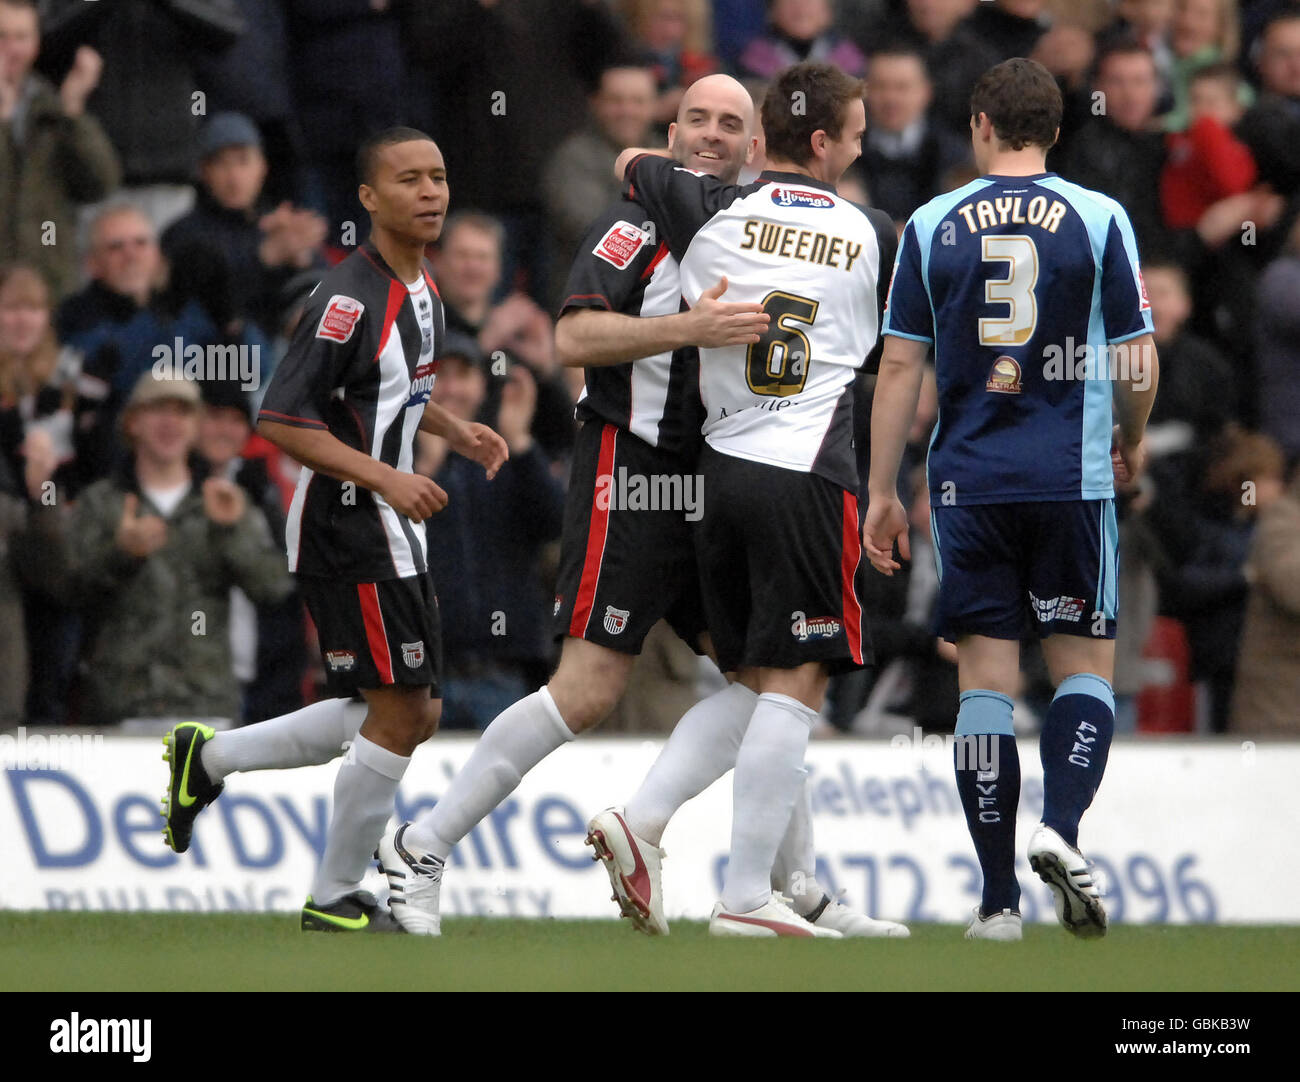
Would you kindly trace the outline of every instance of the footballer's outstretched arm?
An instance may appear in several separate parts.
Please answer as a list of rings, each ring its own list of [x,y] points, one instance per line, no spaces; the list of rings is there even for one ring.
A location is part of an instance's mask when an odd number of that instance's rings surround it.
[[[757,343],[767,329],[770,318],[757,303],[731,303],[720,300],[727,287],[726,277],[703,293],[695,306],[687,311],[665,316],[641,317],[589,308],[570,309],[562,315],[556,326],[556,354],[562,365],[570,367],[593,367],[620,364],[691,346],[714,348]]]
[[[886,334],[872,402],[869,504],[863,531],[864,544],[873,566],[889,576],[901,566],[892,559],[893,543],[897,541],[901,557],[910,559],[907,512],[897,494],[898,472],[909,432],[915,416],[929,343]]]
[[[614,175],[620,182],[624,180],[628,165],[638,156],[647,155],[652,155],[665,158],[672,158],[672,152],[666,148],[627,148],[620,152],[615,162]]]
[[[258,422],[257,433],[298,462],[317,472],[367,489],[380,495],[398,512],[418,522],[443,509],[447,503],[447,494],[429,478],[400,471],[362,452],[348,446],[324,428],[305,427],[263,419]]]

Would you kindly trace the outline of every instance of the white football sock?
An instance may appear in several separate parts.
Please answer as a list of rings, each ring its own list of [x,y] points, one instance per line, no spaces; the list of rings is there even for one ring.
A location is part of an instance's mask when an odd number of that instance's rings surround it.
[[[341,764],[335,781],[333,810],[324,853],[311,888],[312,901],[318,905],[328,904],[359,888],[368,864],[394,810],[395,796],[410,759],[385,749],[358,733]]]
[[[366,715],[367,706],[342,697],[318,702],[291,713],[239,728],[219,732],[202,746],[200,753],[202,765],[213,782],[220,782],[231,772],[270,769],[286,769],[328,762],[342,753],[344,745],[355,738]]]
[[[733,818],[730,853],[721,900],[725,908],[736,913],[751,912],[766,903],[770,895],[772,867],[805,776],[803,761],[811,729],[819,713],[790,697],[775,693],[760,694],[737,757],[733,788]]]
[[[803,781],[792,811],[789,824],[773,863],[771,882],[774,890],[791,898],[794,910],[801,915],[811,912],[820,905],[826,893],[815,877],[816,860],[813,834],[810,783],[810,772],[805,765],[803,769]]]
[[[672,815],[687,801],[700,793],[734,766],[741,743],[757,702],[757,694],[736,682],[700,701],[682,716],[638,789],[625,806],[625,819],[631,831],[657,847]]]
[[[563,720],[546,686],[505,709],[484,731],[468,759],[434,807],[422,814],[408,827],[403,840],[446,861],[455,845],[476,825],[515,789],[524,775],[550,753],[576,736]]]

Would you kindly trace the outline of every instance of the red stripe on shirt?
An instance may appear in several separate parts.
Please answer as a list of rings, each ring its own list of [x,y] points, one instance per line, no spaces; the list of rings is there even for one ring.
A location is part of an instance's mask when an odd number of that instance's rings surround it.
[[[602,477],[612,477],[618,428],[607,423],[603,428],[596,477],[596,490],[593,500],[584,565],[569,631],[570,637],[584,638],[594,604],[607,534],[610,509],[608,503],[602,510],[598,503]]]
[[[385,684],[393,684],[394,680],[391,658],[375,583],[360,583],[357,587],[369,649],[380,679]]]
[[[264,408],[259,411],[259,418],[263,416],[281,422],[323,428],[328,428],[325,423],[317,420],[309,419],[281,413]]]
[[[405,285],[396,279],[391,279],[388,294],[384,319],[376,353],[371,363],[377,363],[380,355],[385,347],[389,334],[395,323],[402,306],[409,297],[409,293]]]
[[[861,665],[863,661],[862,638],[862,611],[855,587],[855,576],[861,557],[861,537],[858,527],[858,508],[856,494],[846,491],[843,495],[842,586],[842,608],[847,638],[853,661]]]
[[[644,272],[641,277],[643,281],[650,278],[658,264],[666,257],[669,251],[666,242],[661,242],[659,248]]]

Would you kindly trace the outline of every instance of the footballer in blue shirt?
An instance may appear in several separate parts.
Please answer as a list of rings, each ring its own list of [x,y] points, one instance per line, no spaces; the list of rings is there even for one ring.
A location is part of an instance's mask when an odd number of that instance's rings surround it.
[[[902,234],[888,299],[882,357],[872,410],[871,461],[864,543],[874,567],[888,575],[901,566],[893,557],[909,558],[906,512],[897,495],[898,470],[928,353],[932,347],[940,407],[927,462],[934,546],[939,570],[938,634],[956,643],[960,694],[955,746],[957,784],[984,879],[982,899],[966,932],[969,938],[1018,940],[1022,934],[1014,856],[1020,772],[1011,718],[1021,639],[1031,626],[1039,637],[1056,692],[1043,723],[1040,750],[1044,773],[1044,814],[1029,840],[1029,865],[1054,891],[1058,919],[1083,939],[1105,935],[1107,915],[1087,862],[1078,849],[1078,827],[1104,773],[1114,722],[1113,670],[1117,588],[1117,538],[1113,481],[1130,482],[1143,467],[1143,435],[1159,378],[1150,317],[1132,227],[1120,203],[1046,172],[1045,157],[1058,135],[1063,103],[1053,77],[1037,62],[1014,57],[985,72],[972,93],[972,145],[981,177],[915,211]]]

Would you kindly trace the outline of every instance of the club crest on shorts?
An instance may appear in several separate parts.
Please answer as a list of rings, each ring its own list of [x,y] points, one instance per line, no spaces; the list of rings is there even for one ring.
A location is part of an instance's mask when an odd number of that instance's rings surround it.
[[[625,628],[630,614],[629,610],[616,609],[613,605],[607,606],[603,619],[603,626],[607,633],[611,635],[621,634]]]
[[[403,660],[407,666],[413,669],[419,668],[423,664],[425,657],[424,642],[420,640],[412,643],[400,643]]]
[[[326,306],[316,332],[316,337],[326,339],[340,343],[346,343],[351,337],[364,310],[364,305],[356,299],[343,295],[333,295]]]
[[[334,672],[347,672],[355,669],[357,661],[355,653],[349,650],[326,650],[324,654],[325,661],[330,670]]]

